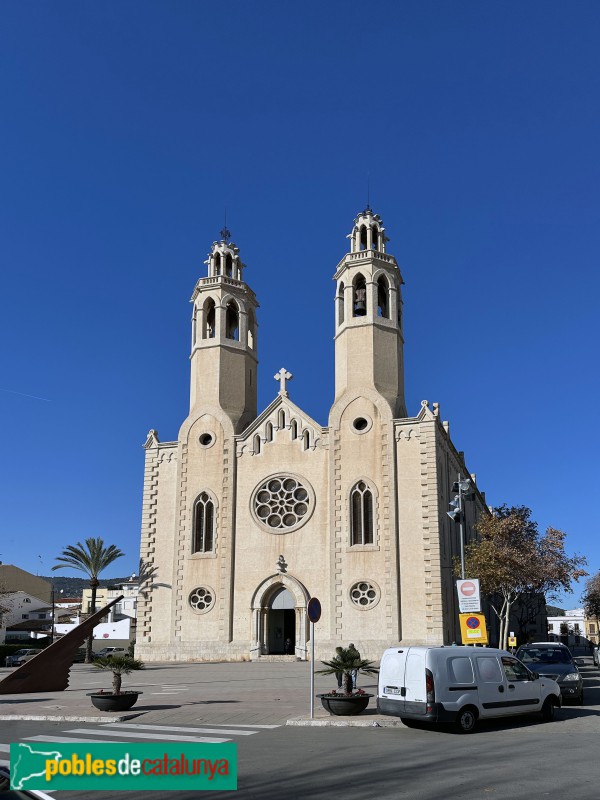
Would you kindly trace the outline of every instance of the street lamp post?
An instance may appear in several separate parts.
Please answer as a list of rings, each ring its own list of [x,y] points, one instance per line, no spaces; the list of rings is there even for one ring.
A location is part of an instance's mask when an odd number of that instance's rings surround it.
[[[447,512],[448,516],[454,521],[459,521],[460,541],[461,579],[465,579],[464,533],[464,500],[473,499],[474,494],[471,490],[471,484],[469,478],[463,478],[459,471],[457,481],[453,483],[452,492],[457,492],[457,496],[449,503],[451,510]]]

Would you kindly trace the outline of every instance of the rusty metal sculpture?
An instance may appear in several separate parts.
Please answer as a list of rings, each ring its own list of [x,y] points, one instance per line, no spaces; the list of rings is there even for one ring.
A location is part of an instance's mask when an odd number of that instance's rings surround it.
[[[0,694],[16,694],[32,692],[45,692],[66,690],[69,683],[69,673],[77,652],[84,642],[93,632],[94,627],[98,624],[107,613],[110,608],[123,599],[122,594],[98,611],[91,615],[83,622],[4,678],[0,683]]]

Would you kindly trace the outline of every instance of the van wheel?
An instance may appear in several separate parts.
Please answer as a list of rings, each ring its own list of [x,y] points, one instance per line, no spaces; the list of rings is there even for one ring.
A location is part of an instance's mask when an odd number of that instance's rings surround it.
[[[544,722],[550,722],[554,720],[555,716],[555,705],[552,698],[548,697],[544,702],[541,712],[542,718]]]
[[[460,710],[457,715],[455,721],[455,727],[458,732],[464,734],[473,732],[476,726],[477,720],[477,712],[475,708],[467,706]]]

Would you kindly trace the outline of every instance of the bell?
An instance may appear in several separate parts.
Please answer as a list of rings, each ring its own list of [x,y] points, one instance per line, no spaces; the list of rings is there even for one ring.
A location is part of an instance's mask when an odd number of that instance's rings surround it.
[[[366,315],[366,290],[363,288],[361,288],[356,290],[355,294],[354,311],[354,316],[362,316]]]

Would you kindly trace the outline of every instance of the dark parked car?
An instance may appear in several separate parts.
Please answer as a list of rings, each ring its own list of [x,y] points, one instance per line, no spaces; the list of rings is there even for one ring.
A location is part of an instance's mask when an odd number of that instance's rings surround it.
[[[578,704],[583,704],[583,680],[576,663],[567,647],[556,643],[536,643],[519,647],[515,656],[532,671],[543,677],[549,678],[556,681],[560,688],[563,699],[573,701]]]

